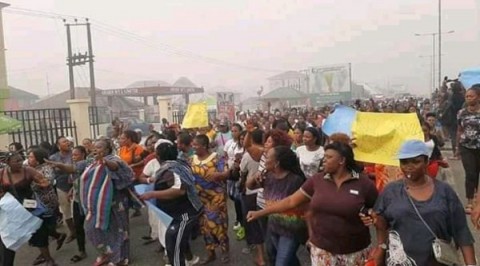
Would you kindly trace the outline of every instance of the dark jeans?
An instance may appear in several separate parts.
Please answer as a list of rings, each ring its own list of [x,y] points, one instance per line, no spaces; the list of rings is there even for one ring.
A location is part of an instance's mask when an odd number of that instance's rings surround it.
[[[457,138],[457,125],[458,124],[454,123],[446,128],[448,128],[448,134],[450,135],[452,148],[452,149],[454,156],[457,149],[457,142],[456,144]]]
[[[462,163],[465,171],[465,183],[466,195],[467,199],[473,199],[474,195],[478,188],[479,183],[480,167],[480,149],[468,149],[462,146],[459,146]]]
[[[185,266],[185,254],[190,253],[190,246],[189,242],[191,237],[192,230],[197,223],[198,217],[196,216],[191,216],[187,213],[181,214],[181,219],[175,218],[169,226],[166,232],[165,239],[166,248],[167,254],[170,264],[177,266]]]
[[[270,261],[270,265],[275,266],[300,266],[299,260],[296,254],[300,244],[295,238],[291,237],[283,236],[275,233],[268,229],[267,237],[266,246],[267,253]]]
[[[8,249],[4,246],[3,241],[2,242],[0,238],[0,249],[2,253],[1,258],[2,259],[1,262],[2,262],[0,265],[5,266],[14,266],[15,254],[17,254],[13,251]]]
[[[73,218],[76,232],[76,236],[77,244],[79,252],[83,253],[86,251],[85,248],[85,231],[84,227],[85,215],[84,216],[83,210],[79,203],[74,201],[73,204]]]

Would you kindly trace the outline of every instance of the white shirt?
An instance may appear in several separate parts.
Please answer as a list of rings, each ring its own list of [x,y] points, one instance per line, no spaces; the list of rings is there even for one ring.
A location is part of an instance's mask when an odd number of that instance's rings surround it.
[[[301,169],[304,173],[307,178],[311,177],[319,172],[320,172],[320,168],[322,161],[324,157],[324,151],[323,147],[320,146],[317,150],[313,151],[309,151],[306,147],[305,145],[298,147],[296,150],[297,155],[299,159]]]
[[[228,158],[227,164],[230,170],[233,166],[234,165],[235,159],[236,154],[242,154],[243,152],[243,148],[241,147],[240,146],[238,142],[236,142],[232,139],[231,139],[227,141],[224,147],[224,151]]]
[[[157,177],[155,175],[157,171],[161,168],[160,164],[157,159],[152,159],[154,160],[150,160],[145,166],[143,170],[143,174],[148,177],[153,177],[153,178]],[[181,180],[179,175],[175,173],[173,173],[174,177],[174,183],[171,188],[180,189],[181,187]]]

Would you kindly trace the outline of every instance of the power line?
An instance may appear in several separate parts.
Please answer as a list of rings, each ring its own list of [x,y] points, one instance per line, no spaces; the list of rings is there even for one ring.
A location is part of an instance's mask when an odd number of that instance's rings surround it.
[[[233,63],[218,59],[197,54],[189,50],[177,48],[173,46],[163,43],[155,42],[136,34],[115,26],[113,26],[95,19],[91,19],[92,23],[93,21],[97,24],[92,25],[98,30],[110,35],[129,40],[138,42],[142,44],[159,50],[164,53],[177,56],[184,57],[211,64],[219,65],[243,69],[252,71],[273,72],[281,72],[285,70],[273,69],[269,69],[249,66]],[[13,7],[8,7],[10,8],[4,11],[11,13],[29,16],[54,19],[60,19],[64,20],[67,18],[73,19],[76,21],[79,19],[87,19],[83,17],[61,14],[37,10]]]

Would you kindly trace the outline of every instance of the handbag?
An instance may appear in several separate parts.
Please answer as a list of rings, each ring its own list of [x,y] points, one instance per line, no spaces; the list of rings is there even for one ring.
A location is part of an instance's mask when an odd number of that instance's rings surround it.
[[[415,211],[417,215],[428,230],[434,237],[434,239],[432,243],[432,247],[435,259],[440,263],[451,266],[457,265],[461,265],[458,254],[457,249],[453,244],[439,238],[437,236],[423,218],[418,210],[411,197],[407,190],[405,189],[409,200]]]
[[[29,208],[24,206],[31,214],[37,217],[42,217],[47,211],[47,209],[43,203],[39,198],[36,193],[32,191],[34,196],[35,203],[36,207],[34,208]],[[18,193],[13,183],[11,174],[10,169],[7,169],[7,176],[11,185],[12,191],[16,199],[20,198],[19,197]],[[29,199],[23,199],[25,200],[23,201],[27,200]]]

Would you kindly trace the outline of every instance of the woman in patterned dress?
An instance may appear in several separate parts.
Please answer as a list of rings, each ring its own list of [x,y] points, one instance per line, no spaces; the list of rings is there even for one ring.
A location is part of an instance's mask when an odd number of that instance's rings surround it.
[[[227,208],[226,181],[229,172],[224,171],[224,162],[218,159],[217,154],[209,151],[209,138],[205,135],[199,135],[194,138],[192,145],[195,151],[191,164],[193,173],[195,177],[196,187],[199,193],[200,199],[204,206],[204,211],[200,219],[200,223],[201,233],[203,234],[206,247],[208,253],[208,257],[202,260],[200,264],[204,265],[216,259],[215,249],[220,248],[222,252],[221,263],[229,263],[229,257],[228,219]]]
[[[95,161],[89,166],[85,170],[80,179],[80,190],[81,201],[83,208],[86,212],[85,225],[85,230],[87,238],[99,252],[99,256],[94,263],[95,266],[104,265],[128,265],[129,259],[129,221],[128,219],[129,193],[128,189],[132,182],[133,178],[133,173],[131,168],[119,158],[112,154],[112,144],[107,140],[100,140],[95,143],[94,148]]]

